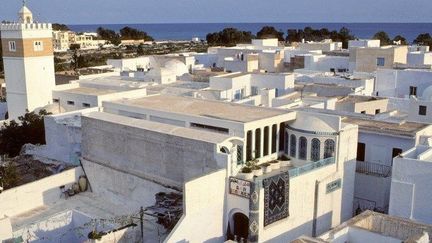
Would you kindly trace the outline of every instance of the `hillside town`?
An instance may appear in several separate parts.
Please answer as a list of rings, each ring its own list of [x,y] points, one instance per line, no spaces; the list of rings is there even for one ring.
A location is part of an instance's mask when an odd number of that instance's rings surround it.
[[[24,1],[16,20],[0,24],[4,78],[1,91],[0,116],[0,242],[250,242],[336,243],[341,242],[432,242],[432,54],[429,43],[410,44],[400,39],[355,39],[345,29],[321,35],[323,39],[308,39],[303,30],[289,33],[292,39],[279,38],[284,34],[266,27],[256,35],[231,29],[209,34],[207,40],[194,39],[178,49],[152,54],[136,51],[140,48],[156,48],[155,41],[146,33],[137,39],[121,40],[116,44],[99,34],[109,32],[101,29],[96,33],[76,33],[69,30],[54,30],[51,23],[39,22]],[[128,45],[135,46],[130,55],[105,56],[104,63],[82,67],[74,66],[76,49],[100,57],[110,48],[126,50]],[[70,69],[58,71],[59,53],[69,53],[62,62],[71,63]],[[236,38],[228,40],[222,37],[229,32]],[[198,53],[194,48],[205,49]]]

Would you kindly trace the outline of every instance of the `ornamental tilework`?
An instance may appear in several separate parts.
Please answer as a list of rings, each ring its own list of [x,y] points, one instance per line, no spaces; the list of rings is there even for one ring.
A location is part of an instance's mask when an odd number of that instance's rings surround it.
[[[251,183],[251,187],[250,189],[251,195],[249,201],[249,241],[247,242],[258,242],[259,230],[259,192],[260,188],[258,183],[254,182],[255,183]]]
[[[289,174],[290,173],[286,172],[281,174],[270,177],[263,180],[264,194],[264,226],[267,226],[275,222],[288,217],[289,215]]]

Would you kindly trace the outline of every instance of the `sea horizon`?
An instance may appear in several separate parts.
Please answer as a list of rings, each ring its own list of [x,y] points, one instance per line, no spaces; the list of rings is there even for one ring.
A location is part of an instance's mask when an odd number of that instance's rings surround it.
[[[143,24],[139,23],[119,24],[68,24],[70,29],[77,32],[94,32],[100,26],[118,31],[125,26],[129,26],[146,32],[157,40],[191,40],[194,36],[204,40],[208,33],[216,32],[228,27],[233,27],[245,31],[250,31],[254,34],[260,30],[263,26],[267,25],[274,26],[276,29],[281,30],[286,34],[288,29],[302,29],[308,26],[315,28],[326,28],[330,30],[338,30],[343,27],[348,28],[357,38],[362,39],[371,38],[377,31],[384,31],[388,33],[391,39],[397,35],[402,35],[411,43],[419,34],[432,32],[432,23],[386,23],[382,22],[374,23],[347,23],[327,22],[291,22],[287,23],[281,22],[269,22],[245,23],[237,22],[235,23],[147,23]]]

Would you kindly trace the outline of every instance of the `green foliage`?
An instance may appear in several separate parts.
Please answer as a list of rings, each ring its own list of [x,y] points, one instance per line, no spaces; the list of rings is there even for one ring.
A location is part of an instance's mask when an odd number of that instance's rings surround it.
[[[138,40],[153,41],[154,39],[145,32],[137,29],[126,26],[120,30],[121,39],[126,40]]]
[[[68,26],[64,24],[54,23],[52,25],[52,29],[55,31],[68,31],[70,30]]]
[[[20,178],[17,172],[17,169],[15,165],[11,162],[7,163],[6,163],[4,167],[0,167],[0,181],[1,181],[0,185],[2,185],[3,186],[5,190],[13,187],[17,186],[20,180]]]
[[[71,44],[69,48],[69,49],[73,51],[81,49],[80,48],[80,44]]]
[[[432,48],[432,38],[430,34],[428,33],[421,33],[423,34],[419,34],[417,37],[413,42],[414,44],[421,45],[430,46],[428,47]]]
[[[238,30],[234,28],[226,28],[221,31],[207,34],[206,39],[208,43],[208,45],[213,46],[221,45],[226,46],[233,46],[237,44],[244,43],[250,43],[251,41],[254,37],[251,32],[243,31]]]
[[[3,127],[0,131],[0,154],[7,154],[12,157],[14,157],[18,155],[23,145],[28,143],[35,144],[45,144],[44,116],[50,114],[44,110],[38,112],[40,113],[31,112],[27,112],[25,115],[18,117],[19,122],[13,120],[8,123],[4,123]]]
[[[284,32],[280,31],[277,31],[274,27],[270,26],[264,26],[261,30],[257,32],[257,38],[262,39],[272,38],[276,38],[280,41],[284,41]]]
[[[334,41],[342,42],[344,48],[348,48],[348,41],[355,39],[355,36],[351,34],[350,30],[344,27],[338,31],[334,30],[331,31],[326,28],[318,29],[314,29],[310,27],[306,27],[303,29],[288,29],[287,33],[288,33],[286,40],[290,43],[296,42],[300,42],[304,39],[306,41],[322,41],[325,39],[331,39]]]
[[[380,40],[381,44],[381,46],[390,45],[394,44],[393,43],[392,41],[386,32],[382,31],[380,31],[376,33],[372,38],[372,39],[376,39]]]
[[[99,37],[100,38],[108,41],[114,45],[117,46],[121,43],[121,38],[119,34],[112,30],[103,28],[104,27],[100,27],[97,29],[97,33]]]
[[[400,40],[400,44],[403,45],[407,45],[409,44],[405,37],[401,36],[402,35],[398,35],[394,37],[392,41],[393,42],[399,42]]]
[[[251,173],[252,171],[252,169],[248,167],[243,167],[241,171],[243,173]]]

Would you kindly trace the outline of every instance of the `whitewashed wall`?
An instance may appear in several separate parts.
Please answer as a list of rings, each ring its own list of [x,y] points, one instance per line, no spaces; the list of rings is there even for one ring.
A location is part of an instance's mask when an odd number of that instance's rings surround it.
[[[17,187],[5,191],[0,194],[0,215],[3,216],[11,217],[25,212],[41,206],[53,203],[59,200],[61,196],[60,186],[64,185],[68,186],[78,181],[79,176],[83,175],[82,167],[77,167],[52,176]]]
[[[182,217],[165,241],[166,242],[224,242],[224,236],[223,222],[224,218],[224,200],[226,193],[226,170],[220,170],[192,180],[185,183],[184,190],[184,211]]]

